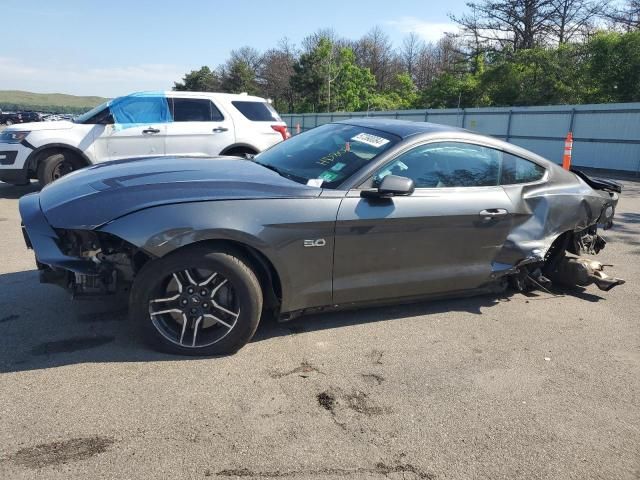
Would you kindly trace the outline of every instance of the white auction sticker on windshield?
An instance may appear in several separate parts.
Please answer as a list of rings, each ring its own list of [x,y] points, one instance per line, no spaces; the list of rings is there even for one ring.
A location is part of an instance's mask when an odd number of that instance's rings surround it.
[[[309,179],[307,183],[307,186],[316,187],[321,187],[324,181],[324,179],[320,178],[316,178],[314,179]]]
[[[351,140],[367,144],[376,148],[379,148],[390,142],[389,140],[375,135],[369,134],[363,132],[351,138]]]

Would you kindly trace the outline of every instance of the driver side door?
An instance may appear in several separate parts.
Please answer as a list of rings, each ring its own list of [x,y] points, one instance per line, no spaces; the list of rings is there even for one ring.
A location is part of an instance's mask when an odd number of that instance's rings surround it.
[[[336,226],[333,295],[334,303],[344,303],[439,294],[479,287],[490,279],[494,258],[504,243],[512,224],[512,203],[499,184],[501,153],[479,145],[456,142],[437,142],[415,147],[390,161],[376,173],[367,186],[374,184],[386,175],[393,174],[411,178],[417,187],[412,195],[380,199],[362,198],[358,189],[350,191],[340,205]]]
[[[111,125],[107,125],[103,134],[106,140],[107,148],[107,160],[113,160],[165,155],[165,141],[170,114],[166,97],[158,95],[144,95],[130,96],[119,99],[110,107],[115,123]]]

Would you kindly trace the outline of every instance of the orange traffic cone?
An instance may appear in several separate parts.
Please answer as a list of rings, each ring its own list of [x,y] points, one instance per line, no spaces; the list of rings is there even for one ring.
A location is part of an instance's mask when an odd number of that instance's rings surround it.
[[[572,132],[569,132],[566,138],[565,143],[564,150],[563,161],[562,165],[565,170],[570,170],[571,165],[572,151],[573,141]]]

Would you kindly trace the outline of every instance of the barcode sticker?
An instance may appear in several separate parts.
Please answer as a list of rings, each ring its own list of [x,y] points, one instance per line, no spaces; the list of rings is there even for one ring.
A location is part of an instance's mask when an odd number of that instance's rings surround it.
[[[375,135],[369,134],[363,132],[351,138],[351,140],[363,143],[374,147],[379,148],[390,142],[389,140]]]

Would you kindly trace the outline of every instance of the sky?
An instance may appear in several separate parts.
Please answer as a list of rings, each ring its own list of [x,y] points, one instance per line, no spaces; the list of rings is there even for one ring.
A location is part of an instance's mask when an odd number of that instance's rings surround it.
[[[3,19],[1,31],[4,39],[11,39],[0,48],[0,90],[23,90],[44,93],[62,93],[111,97],[142,90],[167,90],[187,72],[205,65],[215,67],[226,60],[231,50],[247,45],[262,51],[275,46],[284,36],[298,46],[305,36],[321,28],[333,28],[338,35],[353,39],[359,38],[376,25],[382,27],[396,46],[401,45],[402,39],[413,30],[426,40],[437,40],[444,32],[456,30],[447,14],[459,14],[465,11],[464,0],[433,1],[423,0],[369,0],[365,1],[327,0],[316,2],[305,0],[267,1],[229,0],[225,2],[212,0],[126,0],[3,0],[0,9]]]

